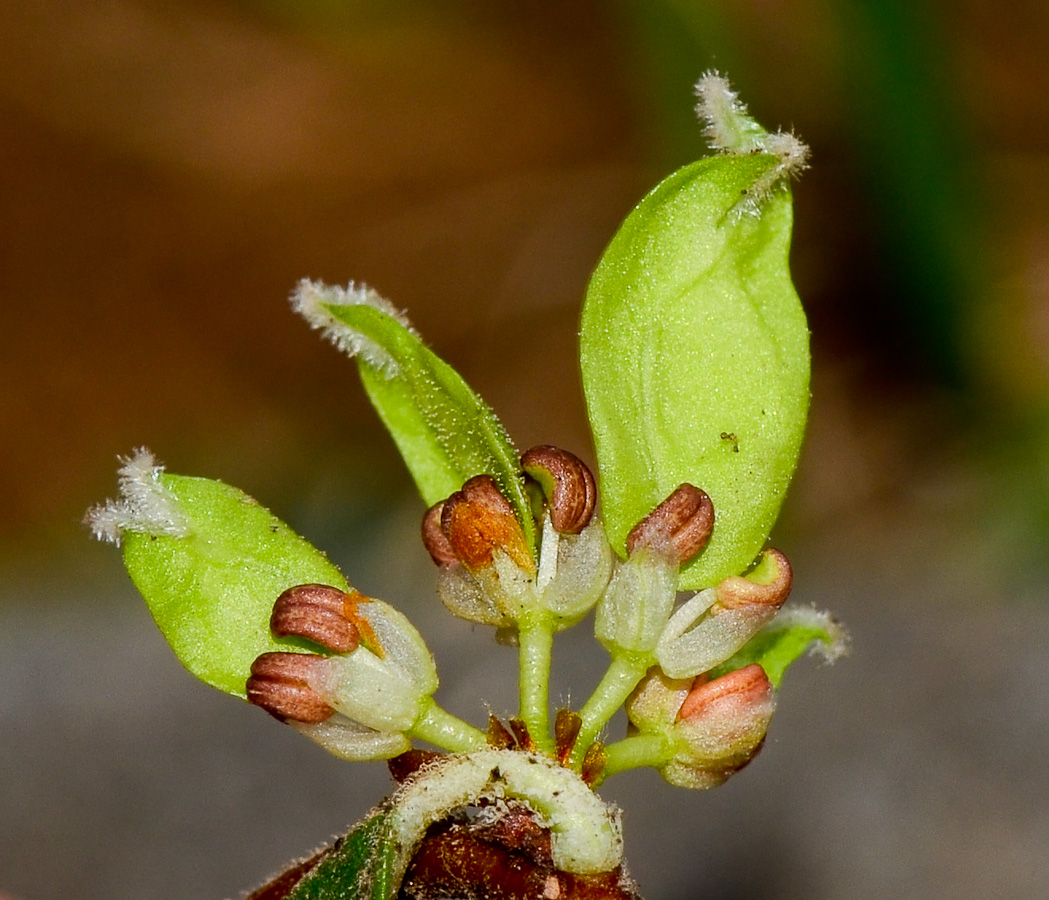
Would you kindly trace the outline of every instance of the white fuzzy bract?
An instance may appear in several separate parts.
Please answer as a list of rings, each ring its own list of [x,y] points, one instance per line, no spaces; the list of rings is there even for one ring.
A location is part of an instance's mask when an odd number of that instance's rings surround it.
[[[181,537],[188,535],[188,525],[175,497],[159,480],[164,467],[157,463],[152,453],[147,448],[138,448],[130,457],[120,457],[121,466],[118,471],[120,495],[117,500],[109,500],[90,509],[84,519],[97,539],[119,545],[125,531],[147,534]]]

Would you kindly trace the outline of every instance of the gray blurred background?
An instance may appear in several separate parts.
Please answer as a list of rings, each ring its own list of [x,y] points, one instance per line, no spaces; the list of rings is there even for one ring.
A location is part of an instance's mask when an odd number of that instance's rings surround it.
[[[222,478],[246,489],[329,553],[361,590],[397,603],[427,634],[438,660],[444,705],[477,722],[515,707],[515,657],[483,630],[449,618],[433,597],[433,570],[416,537],[421,504],[357,383],[354,368],[289,313],[285,297],[299,277],[365,281],[406,309],[421,332],[498,411],[519,446],[553,441],[592,459],[575,358],[576,319],[589,272],[622,216],[658,178],[704,151],[691,111],[691,83],[711,65],[728,72],[762,123],[794,128],[813,146],[813,166],[797,187],[793,270],[813,326],[814,408],[802,467],[774,540],[796,564],[795,600],[833,609],[854,633],[853,655],[831,669],[805,660],[787,676],[767,747],[752,767],[713,793],[687,794],[646,771],[617,777],[603,792],[624,806],[630,864],[649,898],[1025,898],[1049,896],[1049,427],[1049,11],[1044,4],[878,0],[425,3],[420,0],[9,0],[0,6],[0,655],[0,890],[24,900],[217,900],[235,896],[351,823],[388,791],[384,766],[342,764],[252,708],[193,681],[169,652],[111,549],[92,544],[79,521],[85,507],[115,492],[115,456],[145,443],[174,471]],[[558,639],[555,697],[582,701],[605,663],[584,625]]]

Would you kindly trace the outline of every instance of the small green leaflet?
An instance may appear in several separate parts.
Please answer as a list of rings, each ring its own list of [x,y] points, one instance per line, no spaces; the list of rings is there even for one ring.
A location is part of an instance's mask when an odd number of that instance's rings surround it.
[[[215,687],[243,698],[252,662],[263,652],[306,648],[319,653],[317,646],[299,639],[273,637],[268,626],[274,603],[283,591],[298,584],[323,583],[348,591],[348,584],[335,566],[319,551],[244,493],[219,481],[161,473],[160,485],[172,495],[187,524],[188,535],[181,537],[126,531],[123,537],[125,566],[165,637],[183,664],[196,676]]]
[[[426,504],[431,506],[457,492],[469,478],[484,473],[491,475],[514,508],[530,546],[535,547],[535,532],[530,505],[524,490],[518,455],[506,432],[494,413],[452,368],[422,343],[411,331],[394,318],[368,305],[325,305],[330,314],[382,348],[394,361],[397,371],[392,375],[360,356],[358,360],[360,375],[369,397],[401,453]]]
[[[581,327],[581,369],[598,459],[605,524],[610,541],[622,556],[627,531],[684,481],[708,492],[715,507],[715,529],[706,549],[682,569],[680,589],[699,590],[746,570],[760,550],[777,515],[799,455],[809,399],[808,327],[790,279],[788,257],[792,218],[791,197],[786,187],[772,190],[755,215],[741,212],[740,201],[780,163],[776,156],[755,154],[708,157],[669,176],[638,204],[609,244],[588,286]]]

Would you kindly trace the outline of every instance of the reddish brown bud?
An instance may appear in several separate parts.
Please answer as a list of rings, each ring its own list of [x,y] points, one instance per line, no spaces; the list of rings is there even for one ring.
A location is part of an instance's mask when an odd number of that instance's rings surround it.
[[[714,524],[714,507],[709,497],[703,490],[684,482],[629,532],[626,543],[628,553],[633,554],[637,549],[645,547],[672,552],[682,565],[693,557],[704,547],[712,532]]]
[[[348,593],[332,586],[317,584],[304,584],[287,589],[276,601],[270,623],[271,631],[277,636],[295,636],[305,638],[333,652],[346,653],[356,649],[361,639],[360,619],[356,612],[356,603],[362,598],[358,592]]]
[[[336,712],[308,685],[309,677],[317,665],[324,663],[324,658],[313,654],[286,652],[269,652],[259,656],[251,666],[251,673],[246,684],[247,699],[281,721],[290,720],[303,723],[314,724],[324,721]]]
[[[443,509],[446,501],[441,501],[428,509],[424,516],[422,523],[422,538],[424,545],[436,565],[444,568],[451,566],[459,562],[454,548],[441,527]]]
[[[466,482],[461,490],[452,495],[444,503],[441,515],[441,526],[455,554],[469,570],[474,571],[491,565],[495,551],[502,550],[520,568],[533,571],[534,564],[520,524],[510,504],[500,492],[494,479],[488,475],[478,475]]]
[[[730,576],[716,586],[717,603],[724,609],[736,609],[749,606],[759,606],[776,609],[784,603],[790,592],[793,580],[792,567],[784,554],[771,548],[764,551],[759,562],[747,576]]]
[[[678,720],[696,720],[712,714],[728,716],[734,711],[743,711],[768,702],[774,690],[763,668],[759,664],[753,663],[712,680],[706,680],[706,676],[698,676],[677,715]]]
[[[584,529],[592,517],[597,501],[597,491],[594,476],[586,465],[574,454],[550,445],[541,445],[528,450],[521,458],[521,464],[524,471],[539,484],[547,501],[554,530],[562,534],[577,534]]]

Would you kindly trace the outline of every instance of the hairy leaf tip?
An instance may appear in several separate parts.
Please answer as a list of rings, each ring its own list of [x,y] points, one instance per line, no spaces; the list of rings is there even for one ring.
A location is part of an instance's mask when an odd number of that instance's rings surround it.
[[[827,612],[811,607],[791,607],[780,611],[773,624],[778,628],[785,627],[799,627],[813,630],[821,633],[821,637],[813,642],[810,648],[810,654],[820,656],[827,663],[833,663],[847,655],[850,649],[851,637],[847,629]]]
[[[312,328],[318,330],[340,350],[352,357],[359,356],[391,378],[399,369],[397,362],[381,346],[332,314],[330,306],[369,306],[393,318],[414,334],[407,317],[371,287],[350,282],[346,288],[326,285],[322,282],[303,279],[297,285],[291,296],[291,304],[294,310],[302,316]]]
[[[157,463],[152,453],[147,448],[139,448],[127,457],[120,457],[121,466],[118,472],[120,497],[115,500],[109,500],[92,508],[87,512],[84,521],[97,539],[119,545],[124,531],[180,537],[188,535],[188,526],[175,498],[159,480],[164,467]]]
[[[695,112],[705,124],[704,133],[712,149],[718,152],[731,155],[744,155],[762,153],[778,157],[779,163],[754,184],[748,195],[737,207],[738,212],[758,215],[763,202],[775,188],[782,186],[787,178],[797,176],[808,167],[809,149],[799,138],[788,132],[769,133],[749,115],[747,108],[724,76],[713,70],[704,74],[694,87],[698,100]]]

